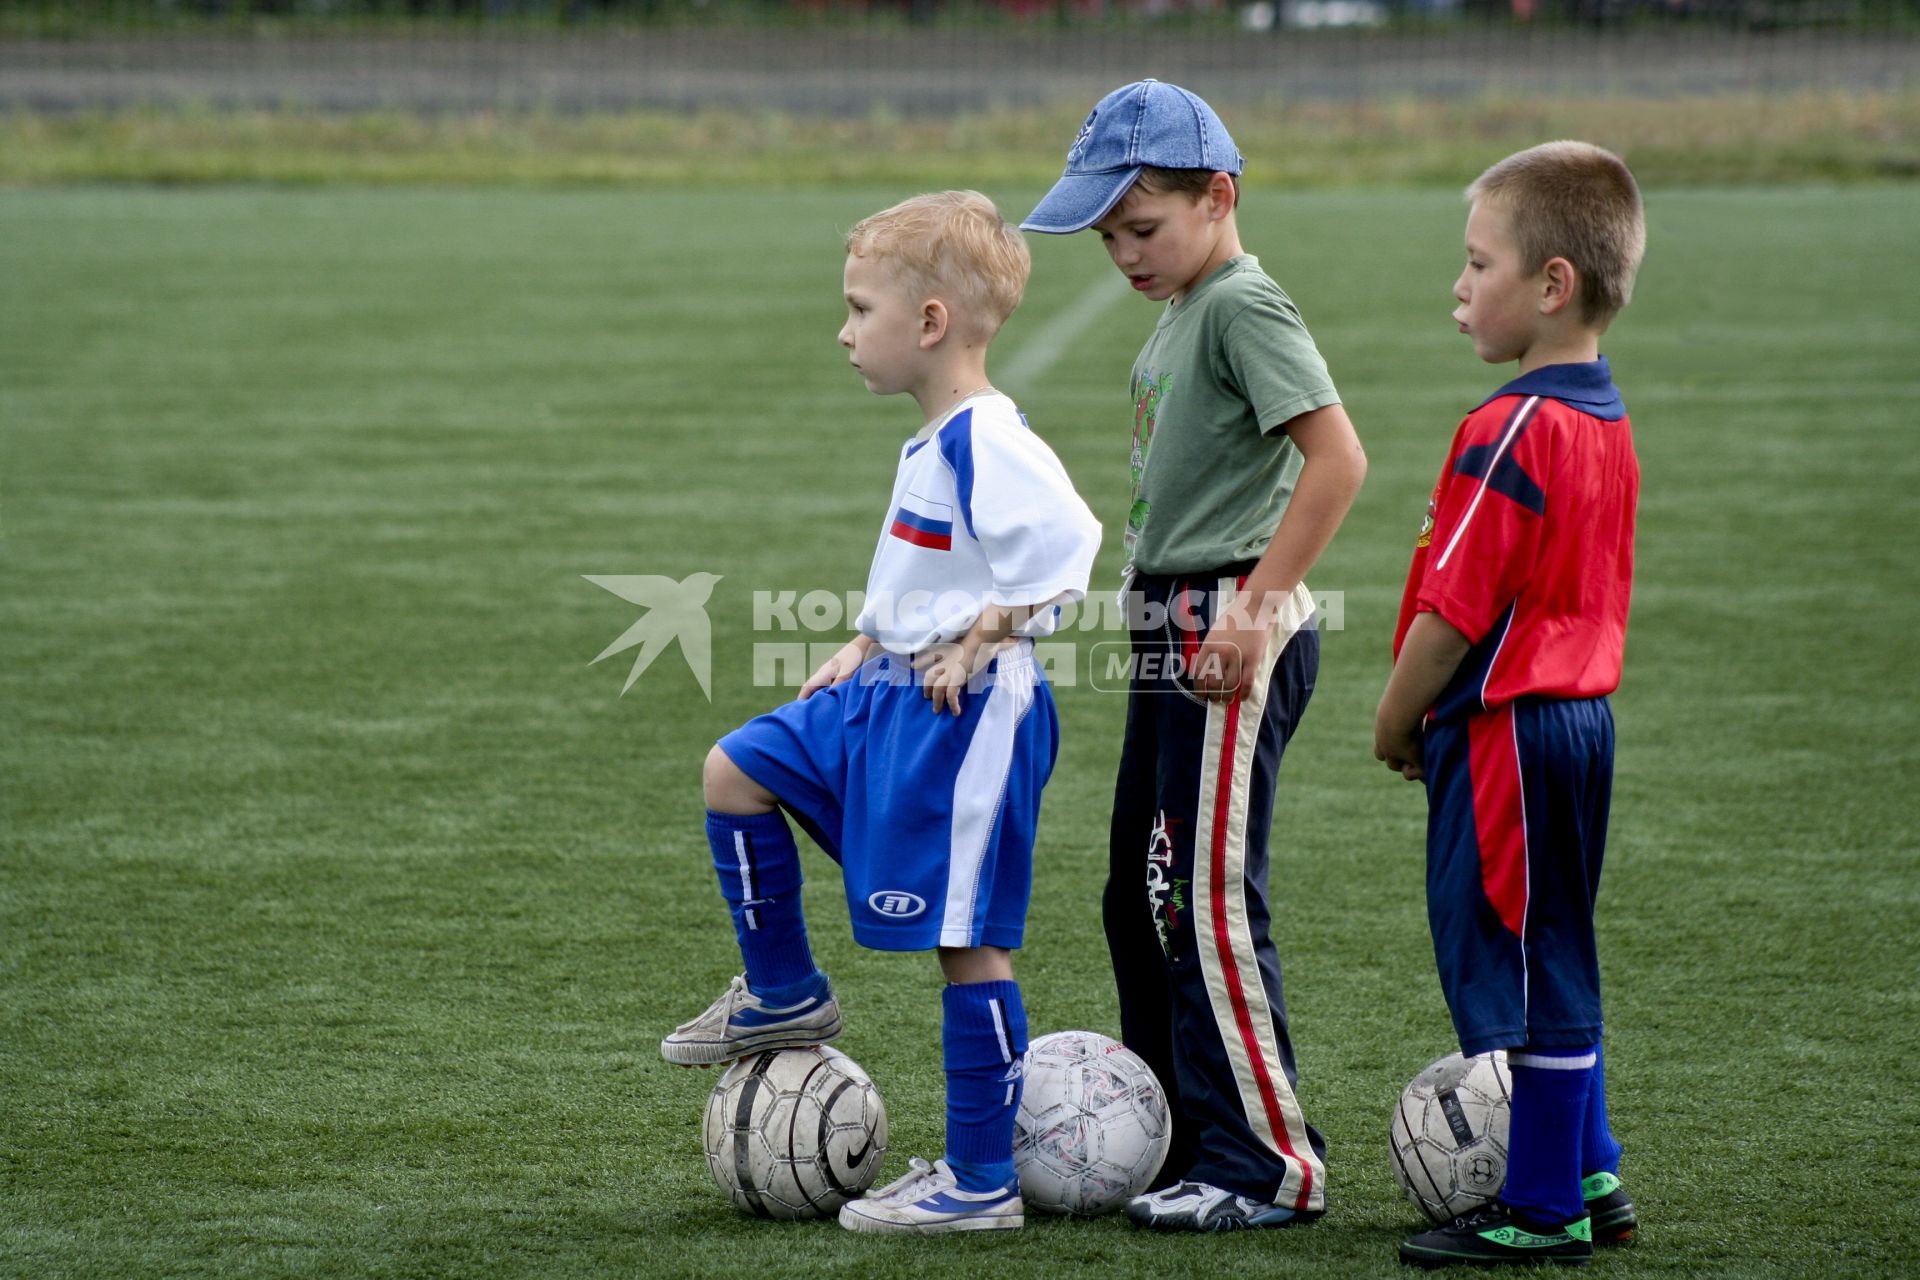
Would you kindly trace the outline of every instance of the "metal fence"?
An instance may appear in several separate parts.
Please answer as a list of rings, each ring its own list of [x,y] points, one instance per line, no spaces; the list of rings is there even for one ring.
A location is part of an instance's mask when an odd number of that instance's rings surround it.
[[[165,104],[336,110],[599,110],[726,107],[860,115],[881,112],[909,115],[1090,101],[1115,83],[1145,75],[1204,85],[1210,98],[1241,101],[1574,94],[1677,96],[1728,91],[1901,90],[1920,83],[1920,0],[1128,0],[1007,0],[1002,4],[906,0],[857,6],[820,0],[446,0],[398,4],[372,0],[186,0],[146,4],[0,1],[0,110],[60,111]]]

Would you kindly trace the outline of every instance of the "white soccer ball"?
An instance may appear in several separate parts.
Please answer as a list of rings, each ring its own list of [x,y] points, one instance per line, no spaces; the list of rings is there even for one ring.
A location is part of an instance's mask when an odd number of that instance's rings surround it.
[[[1392,1119],[1390,1145],[1396,1178],[1404,1194],[1434,1222],[1443,1224],[1486,1205],[1498,1195],[1506,1176],[1511,1087],[1505,1051],[1469,1057],[1456,1053],[1427,1066],[1404,1090]]]
[[[1113,1039],[1089,1031],[1062,1031],[1033,1040],[1025,1058],[1023,1093],[1014,1128],[1014,1158],[1025,1206],[1043,1212],[1092,1217],[1110,1211],[1146,1189],[1158,1171],[1170,1145],[1171,1123],[1166,1094],[1145,1061]]]
[[[712,1177],[736,1207],[763,1218],[792,1219],[833,1215],[844,1203],[861,1195],[874,1182],[887,1146],[887,1122],[883,1102],[866,1072],[847,1055],[828,1047],[766,1051],[736,1061],[718,1080],[708,1100],[704,1125],[705,1152]]]

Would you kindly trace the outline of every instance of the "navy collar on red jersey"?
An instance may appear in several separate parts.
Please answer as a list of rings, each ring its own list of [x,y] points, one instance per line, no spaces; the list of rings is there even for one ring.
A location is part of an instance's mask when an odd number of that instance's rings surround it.
[[[1577,411],[1601,420],[1616,421],[1627,417],[1625,406],[1612,380],[1607,357],[1601,356],[1594,361],[1543,366],[1513,380],[1482,402],[1482,406],[1506,395],[1543,396],[1561,401]]]

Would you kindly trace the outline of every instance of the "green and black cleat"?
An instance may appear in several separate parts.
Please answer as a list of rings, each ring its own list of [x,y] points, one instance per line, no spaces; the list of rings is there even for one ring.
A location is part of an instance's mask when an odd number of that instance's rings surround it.
[[[1606,1171],[1587,1176],[1582,1183],[1584,1206],[1589,1215],[1592,1240],[1597,1245],[1617,1243],[1632,1237],[1637,1225],[1637,1217],[1634,1205],[1628,1197],[1618,1176]]]
[[[1592,1262],[1593,1248],[1588,1219],[1583,1218],[1559,1227],[1532,1223],[1509,1207],[1497,1201],[1485,1208],[1457,1218],[1447,1225],[1409,1238],[1400,1245],[1401,1262],[1426,1268],[1449,1266],[1549,1265],[1584,1266]]]

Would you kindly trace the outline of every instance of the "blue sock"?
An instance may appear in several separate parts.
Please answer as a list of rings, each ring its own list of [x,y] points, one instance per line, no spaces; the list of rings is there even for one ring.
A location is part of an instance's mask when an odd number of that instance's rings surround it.
[[[1604,1047],[1596,1044],[1594,1065],[1591,1069],[1582,1138],[1582,1154],[1581,1173],[1583,1177],[1603,1172],[1617,1175],[1622,1149],[1609,1127],[1604,1078]]]
[[[1581,1155],[1579,1139],[1583,1129],[1589,1081],[1595,1058],[1594,1048],[1529,1047],[1509,1052],[1512,1089],[1507,1176],[1499,1199],[1542,1225],[1556,1226],[1573,1221],[1585,1215],[1581,1191]]]
[[[1013,1126],[1021,1091],[1021,1070],[1027,1045],[1027,1022],[1018,984],[1012,980],[948,985],[943,992],[943,1040],[947,1093],[947,1160],[963,1190],[981,1192],[1000,1189],[1015,1179],[1012,1155]]]
[[[721,889],[731,912],[751,991],[776,1008],[801,1001],[825,985],[811,955],[801,903],[802,870],[797,846],[782,814],[736,815],[708,812],[706,829]]]

